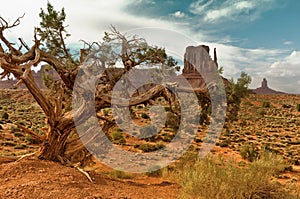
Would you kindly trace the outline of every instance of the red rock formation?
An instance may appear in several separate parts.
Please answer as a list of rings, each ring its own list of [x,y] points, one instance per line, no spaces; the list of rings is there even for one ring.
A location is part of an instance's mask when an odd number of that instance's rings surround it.
[[[217,58],[216,49],[214,49],[214,60],[212,60],[209,54],[210,48],[209,50],[209,46],[201,45],[196,47],[194,46],[190,46],[186,48],[186,51],[184,57],[184,65],[183,74],[199,73],[210,73],[214,72],[218,69],[217,62]]]
[[[268,82],[267,82],[266,78],[264,78],[261,84],[261,87],[257,88],[253,90],[252,91],[257,94],[285,94],[285,93],[277,91],[274,90],[269,88],[268,86]]]
[[[204,88],[205,86],[205,81],[202,76],[205,75],[206,77],[214,75],[217,71],[218,70],[217,57],[216,49],[214,49],[214,59],[213,61],[210,55],[209,56],[210,48],[209,47],[204,45],[199,45],[201,46],[190,46],[186,48],[186,51],[184,57],[184,67],[182,75],[178,77],[178,81],[180,81],[180,77],[181,78],[187,79],[191,86],[195,88]]]

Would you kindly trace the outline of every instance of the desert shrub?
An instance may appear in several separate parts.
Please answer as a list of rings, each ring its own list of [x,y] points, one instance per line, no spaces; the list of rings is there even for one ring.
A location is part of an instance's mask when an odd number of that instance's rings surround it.
[[[250,101],[246,101],[244,104],[247,106],[253,106],[253,105]]]
[[[6,141],[1,143],[3,144],[1,145],[6,146],[12,146],[12,147],[16,146],[16,143],[12,141]]]
[[[244,160],[245,159],[246,159],[250,161],[251,162],[257,159],[259,155],[259,151],[258,147],[252,144],[247,144],[243,146],[240,149],[240,154]]]
[[[26,125],[26,121],[22,120],[20,121],[16,121],[16,123],[24,126]]]
[[[123,136],[121,132],[118,130],[117,130],[113,132],[111,136],[112,137],[112,141],[117,144],[125,144],[126,142],[126,141]]]
[[[122,179],[131,179],[133,176],[128,173],[125,172],[117,169],[116,169],[112,171],[111,174],[112,177]]]
[[[284,104],[281,106],[284,108],[291,108],[293,106]]]
[[[104,116],[108,116],[110,109],[109,108],[105,108],[103,111]]]
[[[297,104],[297,111],[300,112],[300,104]]]
[[[17,132],[15,132],[14,135],[16,137],[23,137],[24,136],[23,133]]]
[[[147,115],[149,114],[143,113],[142,112],[141,117],[144,119],[148,119],[151,118]]]
[[[166,126],[171,128],[175,130],[179,128],[180,122],[180,118],[173,113],[169,112],[167,112],[166,125]]]
[[[219,143],[220,148],[221,147],[228,147],[231,142],[230,139],[225,139],[223,140]]]
[[[35,140],[33,139],[32,138],[28,133],[25,137],[25,141],[29,142],[27,143],[30,144],[36,144]]]
[[[166,142],[171,142],[174,137],[174,134],[166,134],[162,136],[162,140]]]
[[[166,112],[170,112],[171,111],[171,107],[167,106],[164,107],[164,108]]]
[[[159,143],[153,144],[147,143],[139,145],[139,147],[138,148],[144,152],[150,152],[158,150],[164,147],[165,145],[161,142],[157,142]]]
[[[2,113],[2,119],[6,119],[6,121],[9,117],[8,113],[6,111]]]
[[[18,126],[14,125],[13,124],[10,128],[11,131],[14,132],[20,132],[20,128],[19,130]]]
[[[287,190],[279,183],[274,182],[270,180],[275,173],[282,171],[283,167],[281,163],[283,162],[282,158],[275,156],[272,154],[268,154],[247,166],[240,168],[239,169],[233,161],[229,161],[225,162],[222,158],[207,157],[196,161],[194,165],[190,165],[180,169],[176,169],[167,173],[166,176],[172,179],[181,185],[182,189],[181,188],[180,198],[215,198],[230,199],[234,198],[238,199],[251,198],[266,198],[270,199],[293,198],[293,196],[287,191],[294,191],[292,190]]]
[[[14,149],[25,149],[27,147],[26,144],[19,144],[15,146],[14,145]]]
[[[262,109],[261,108],[258,112],[258,114],[261,116],[263,116],[267,113]]]
[[[263,101],[262,103],[262,107],[265,108],[270,108],[271,107],[271,103],[268,101]]]

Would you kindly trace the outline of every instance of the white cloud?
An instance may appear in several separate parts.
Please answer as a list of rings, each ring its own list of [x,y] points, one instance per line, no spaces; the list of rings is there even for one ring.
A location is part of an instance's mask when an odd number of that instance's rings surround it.
[[[71,37],[66,41],[69,43],[77,42],[81,39],[88,41],[98,41],[102,39],[104,31],[108,31],[111,24],[115,25],[120,31],[125,31],[131,29],[143,27],[160,27],[170,29],[176,29],[176,25],[157,19],[131,15],[124,11],[124,8],[129,5],[132,1],[113,0],[107,1],[98,1],[88,0],[84,1],[78,0],[67,0],[63,1],[53,0],[51,2],[55,9],[59,10],[64,6],[67,17],[66,15],[66,24],[68,24],[67,30],[71,33]],[[46,9],[47,1],[45,0],[41,1],[31,0],[26,1],[9,0],[5,5],[0,7],[0,12],[2,17],[11,21],[13,21],[17,16],[21,16],[24,12],[26,15],[22,20],[20,25],[9,32],[6,32],[10,38],[15,38],[22,37],[26,41],[30,41],[33,39],[34,27],[38,26],[40,21],[39,16],[40,8]],[[149,1],[150,4],[153,1]]]
[[[207,44],[212,49],[217,47],[219,65],[224,67],[224,73],[225,77],[238,77],[240,72],[244,71],[250,74],[253,78],[253,87],[259,86],[263,77],[275,82],[274,87],[284,91],[300,93],[299,88],[296,83],[299,83],[300,71],[300,51],[295,51],[287,55],[286,51],[274,49],[246,49],[233,46],[228,44],[212,43],[205,43],[211,35],[205,32],[194,31],[188,26],[174,23],[174,20],[170,21],[141,16],[135,16],[125,11],[126,6],[135,1],[131,0],[127,1],[117,0],[103,1],[83,0],[67,0],[63,1],[55,0],[50,1],[56,9],[60,9],[64,6],[67,16],[68,30],[72,35],[68,42],[71,43],[77,43],[81,39],[88,41],[97,41],[101,40],[104,31],[109,29],[110,24],[115,25],[122,32],[130,30],[131,34],[137,34],[145,38],[152,44],[165,47],[168,53],[182,59],[185,49],[189,45]],[[218,4],[214,0],[209,1],[199,0],[191,4],[190,11],[198,15],[208,16],[207,20],[211,20],[216,23],[225,20],[234,20],[236,16],[241,16],[247,17],[241,19],[252,19],[259,16],[263,11],[270,8],[274,0],[250,1],[226,0]],[[4,32],[15,38],[23,37],[26,42],[33,40],[33,27],[39,25],[39,19],[38,15],[41,7],[46,8],[47,0],[40,1],[32,0],[23,1],[9,0],[5,5],[0,7],[1,16],[12,21],[18,16],[20,16],[25,12],[26,14],[19,27],[14,28],[9,32]],[[178,12],[172,13],[180,16],[187,15],[179,10]],[[251,10],[251,15],[246,13]],[[225,40],[230,40],[230,38],[225,38]],[[192,37],[185,36],[183,35],[188,35]],[[150,3],[153,1],[146,1]],[[148,27],[155,27],[156,29]],[[177,30],[180,32],[173,32]]]
[[[173,16],[178,18],[182,18],[186,16],[185,13],[184,13],[180,11],[176,11],[175,13],[171,14]]]
[[[293,52],[282,60],[274,62],[270,67],[268,71],[267,71],[268,73],[273,75],[274,76],[287,76],[285,77],[294,76],[299,76],[300,74],[300,69],[299,71],[300,65],[300,51],[293,51]]]
[[[294,43],[291,41],[284,41],[284,43],[282,44],[287,45],[292,45]]]
[[[299,67],[300,69],[300,51],[294,51],[289,54],[285,56],[278,56],[277,60],[270,63],[268,61],[268,65],[264,68],[257,68],[255,73],[253,73],[253,75],[256,85],[259,85],[259,80],[260,82],[263,77],[265,77],[272,82],[271,88],[281,91],[300,94],[300,87],[296,85],[299,83],[300,72]]]
[[[194,14],[204,16],[204,22],[211,23],[217,23],[225,21],[235,21],[239,20],[239,21],[243,20],[252,21],[256,19],[265,11],[270,9],[275,4],[275,0],[254,0],[250,1],[240,0],[225,0],[220,3],[216,1],[210,0],[211,1],[198,0],[190,5],[190,12]]]
[[[190,12],[194,14],[200,14],[204,13],[207,9],[213,2],[213,0],[210,0],[206,2],[205,0],[198,0],[196,1],[192,3],[191,2],[190,8]]]

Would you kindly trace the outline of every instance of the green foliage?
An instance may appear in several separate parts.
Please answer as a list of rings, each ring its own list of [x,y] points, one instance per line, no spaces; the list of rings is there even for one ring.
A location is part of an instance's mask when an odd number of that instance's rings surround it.
[[[104,116],[108,116],[110,109],[109,108],[105,108],[103,111]]]
[[[71,34],[68,34],[65,28],[67,27],[64,24],[66,17],[66,15],[63,7],[60,11],[56,11],[52,5],[52,4],[48,2],[47,5],[47,9],[46,11],[42,9],[39,15],[41,19],[40,26],[37,30],[38,34],[41,38],[41,41],[45,42],[44,45],[44,49],[53,55],[66,61],[66,67],[70,66],[71,69],[72,67],[68,64],[74,63],[74,61],[70,55],[70,50],[66,48],[65,42],[64,40]]]
[[[229,94],[230,100],[235,101],[233,102],[239,103],[241,102],[241,98],[242,98],[248,95],[249,94],[249,90],[248,87],[250,84],[252,80],[250,76],[247,73],[243,72],[242,72],[239,78],[238,77],[236,84],[232,78],[229,82]]]
[[[248,86],[249,86],[251,82],[251,78],[247,73],[243,72],[242,72],[236,83],[235,83],[233,79],[229,80],[227,90],[226,89],[227,97],[227,102],[228,106],[227,111],[227,120],[231,120],[232,121],[237,120],[238,110],[239,112],[241,101],[241,99],[249,95],[250,90],[249,92]]]
[[[221,76],[223,74],[224,70],[223,66],[222,68],[221,66],[218,70],[218,72]]]

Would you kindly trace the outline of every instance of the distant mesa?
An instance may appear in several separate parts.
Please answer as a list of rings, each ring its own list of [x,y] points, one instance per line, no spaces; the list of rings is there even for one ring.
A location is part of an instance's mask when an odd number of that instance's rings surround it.
[[[286,93],[278,91],[276,91],[272,89],[271,90],[268,86],[268,83],[265,77],[262,82],[262,83],[261,87],[257,88],[253,90],[252,91],[257,94],[286,94]]]

